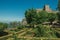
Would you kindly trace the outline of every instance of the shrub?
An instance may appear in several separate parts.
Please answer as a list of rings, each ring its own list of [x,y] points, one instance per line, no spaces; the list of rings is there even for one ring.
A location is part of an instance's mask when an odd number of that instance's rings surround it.
[[[40,37],[48,37],[49,38],[56,37],[55,31],[54,30],[50,30],[52,29],[48,26],[45,26],[41,24],[40,23],[37,27],[36,29],[35,27],[35,36]]]

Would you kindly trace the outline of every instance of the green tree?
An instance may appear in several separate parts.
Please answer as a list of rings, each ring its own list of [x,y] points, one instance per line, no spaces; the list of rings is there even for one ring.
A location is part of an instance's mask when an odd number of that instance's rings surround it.
[[[15,22],[10,22],[9,24],[9,28],[16,28],[21,29],[25,27],[20,23],[22,22],[19,21],[13,21]]]
[[[49,20],[50,24],[53,24],[51,23],[57,19],[57,15],[53,13],[49,13],[48,20],[49,18],[48,22]]]
[[[37,12],[36,9],[32,9],[34,8],[30,9],[25,12],[25,16],[28,24],[29,24],[34,27],[34,25],[40,24],[44,22],[48,21],[48,12],[45,11]]]
[[[11,22],[9,23],[10,27],[13,27],[11,28],[15,27],[13,28],[17,27],[18,23],[17,21],[13,21],[15,22]]]
[[[48,20],[48,13],[45,11],[40,11],[42,12],[37,13],[37,24],[41,24],[41,23],[49,21]]]
[[[58,10],[59,12],[57,13],[58,17],[58,22],[60,23],[60,0],[58,0]]]
[[[9,24],[0,22],[0,31],[4,31],[2,30],[7,29],[8,25]]]
[[[58,0],[58,9],[60,12],[60,0]]]
[[[36,25],[36,11],[33,7],[32,9],[30,9],[25,12],[25,16],[28,24],[30,24],[30,26],[34,26],[35,23]]]

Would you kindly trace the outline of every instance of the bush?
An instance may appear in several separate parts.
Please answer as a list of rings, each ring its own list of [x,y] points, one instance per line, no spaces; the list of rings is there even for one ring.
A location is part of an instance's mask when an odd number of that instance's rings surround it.
[[[54,30],[50,30],[52,29],[48,26],[45,26],[41,24],[40,23],[37,27],[36,29],[35,27],[35,32],[34,32],[36,37],[48,37],[49,38],[56,37],[55,31]]]
[[[25,28],[25,26],[21,26],[23,25],[16,27],[19,29]]]

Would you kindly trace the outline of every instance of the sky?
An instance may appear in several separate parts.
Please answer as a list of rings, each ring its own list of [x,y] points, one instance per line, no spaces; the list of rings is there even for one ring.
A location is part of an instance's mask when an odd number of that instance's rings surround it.
[[[33,7],[34,8],[38,9],[43,8],[43,6],[47,4],[48,5],[49,5],[52,10],[56,10],[58,2],[58,0],[0,0],[0,21],[3,22],[18,21],[21,21],[25,16],[25,14],[24,14],[26,10]]]

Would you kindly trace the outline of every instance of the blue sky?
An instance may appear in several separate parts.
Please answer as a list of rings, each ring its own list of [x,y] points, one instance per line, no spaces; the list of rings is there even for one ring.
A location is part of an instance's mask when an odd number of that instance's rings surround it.
[[[15,21],[21,21],[24,17],[24,12],[28,9],[33,7],[37,9],[38,8],[44,8],[42,7],[46,4],[50,5],[50,7],[52,10],[56,10],[58,2],[58,0],[0,0],[0,21],[4,22]]]

